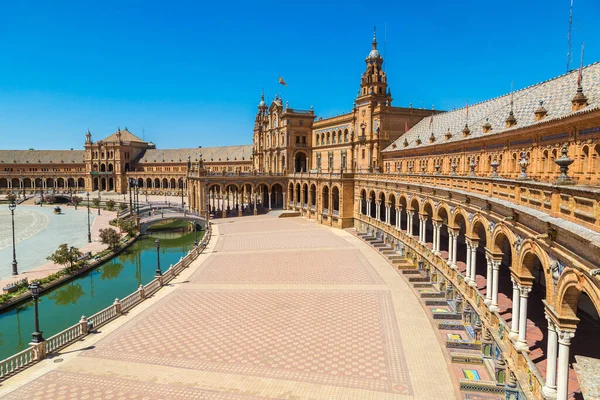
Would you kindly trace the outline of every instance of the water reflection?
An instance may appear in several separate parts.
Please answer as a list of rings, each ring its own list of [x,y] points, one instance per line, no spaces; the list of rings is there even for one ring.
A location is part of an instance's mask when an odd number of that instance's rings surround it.
[[[51,292],[48,296],[49,299],[53,300],[55,305],[60,306],[65,306],[69,304],[76,304],[81,297],[85,295],[85,293],[81,284],[72,281],[72,282],[67,283],[60,288]]]
[[[102,266],[101,279],[106,280],[110,280],[115,278],[119,276],[124,267],[124,265],[120,263],[114,262],[113,263],[106,265],[103,268]]]
[[[153,232],[151,236],[140,239],[117,257],[65,284],[44,294],[39,300],[40,327],[45,337],[49,337],[75,324],[82,315],[90,316],[113,303],[116,298],[122,298],[132,293],[141,284],[146,284],[153,279],[156,268],[156,249],[154,243],[155,238],[161,239],[161,265],[167,266],[176,263],[188,250],[194,239],[194,233]],[[0,360],[23,350],[29,342],[34,328],[33,303],[29,302],[0,314]],[[203,236],[198,231],[198,240]]]

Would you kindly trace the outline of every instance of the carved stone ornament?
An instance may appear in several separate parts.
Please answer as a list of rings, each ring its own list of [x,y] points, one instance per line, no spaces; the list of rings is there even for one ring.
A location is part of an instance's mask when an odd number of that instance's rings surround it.
[[[519,253],[523,244],[523,238],[519,235],[517,233],[515,240],[514,245],[517,252],[518,253]]]
[[[496,222],[492,221],[489,221],[488,226],[488,230],[490,233],[494,233],[493,232],[496,226]]]

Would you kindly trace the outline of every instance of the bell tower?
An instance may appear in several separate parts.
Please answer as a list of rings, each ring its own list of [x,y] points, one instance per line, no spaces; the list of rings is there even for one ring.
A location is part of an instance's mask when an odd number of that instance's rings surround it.
[[[384,60],[377,48],[376,30],[374,27],[374,32],[372,44],[372,49],[365,60],[366,64],[366,69],[361,78],[361,86],[357,100],[361,102],[369,97],[369,100],[377,100],[383,103],[391,104],[391,95],[387,90],[387,77],[382,67]]]

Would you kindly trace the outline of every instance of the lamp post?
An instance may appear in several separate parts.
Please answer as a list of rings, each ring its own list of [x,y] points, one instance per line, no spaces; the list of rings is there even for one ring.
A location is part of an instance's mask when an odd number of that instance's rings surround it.
[[[90,219],[90,207],[89,192],[86,193],[87,201],[87,218],[88,236],[88,243],[91,243],[91,238]]]
[[[130,178],[129,181],[129,207],[130,215],[134,214],[133,213],[132,193],[133,181],[134,183],[133,178]]]
[[[43,181],[41,177],[40,179],[40,207],[44,206],[43,205]]]
[[[160,265],[160,240],[156,238],[155,242],[157,253],[157,265],[156,276],[162,276],[162,273]]]
[[[35,330],[32,334],[32,343],[41,343],[45,340],[42,335],[42,333],[39,328],[38,298],[41,292],[42,287],[40,286],[38,282],[33,282],[27,287],[30,289],[32,297],[34,301],[34,314]]]
[[[100,208],[101,208],[100,204],[101,198],[101,187],[100,185],[98,192],[98,209],[97,211],[98,215],[102,215],[100,213]]]
[[[15,240],[15,234],[14,215],[14,211],[16,208],[16,204],[15,200],[11,200],[10,205],[9,203],[9,208],[11,212],[12,228],[12,242],[13,252],[12,271],[12,275],[18,275],[17,263],[16,259]]]
[[[184,196],[184,190],[183,185],[182,183],[181,192],[181,205],[182,209],[185,209]]]
[[[196,246],[198,245],[197,236],[197,225],[195,221],[193,222],[194,226],[194,245]]]

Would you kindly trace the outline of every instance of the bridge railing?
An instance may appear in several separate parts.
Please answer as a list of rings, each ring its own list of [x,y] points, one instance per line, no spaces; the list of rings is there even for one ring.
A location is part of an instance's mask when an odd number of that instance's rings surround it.
[[[210,241],[212,233],[212,226],[208,224],[205,234],[198,245],[190,249],[186,255],[168,269],[162,276],[158,276],[144,286],[140,286],[136,291],[121,300],[117,299],[112,305],[87,318],[83,316],[78,323],[50,337],[41,343],[31,345],[24,350],[5,359],[0,362],[0,381],[4,380],[26,368],[42,360],[48,355],[55,353],[61,349],[80,340],[93,330],[117,318],[160,290],[160,288],[173,279],[184,269],[190,266],[205,249]]]

